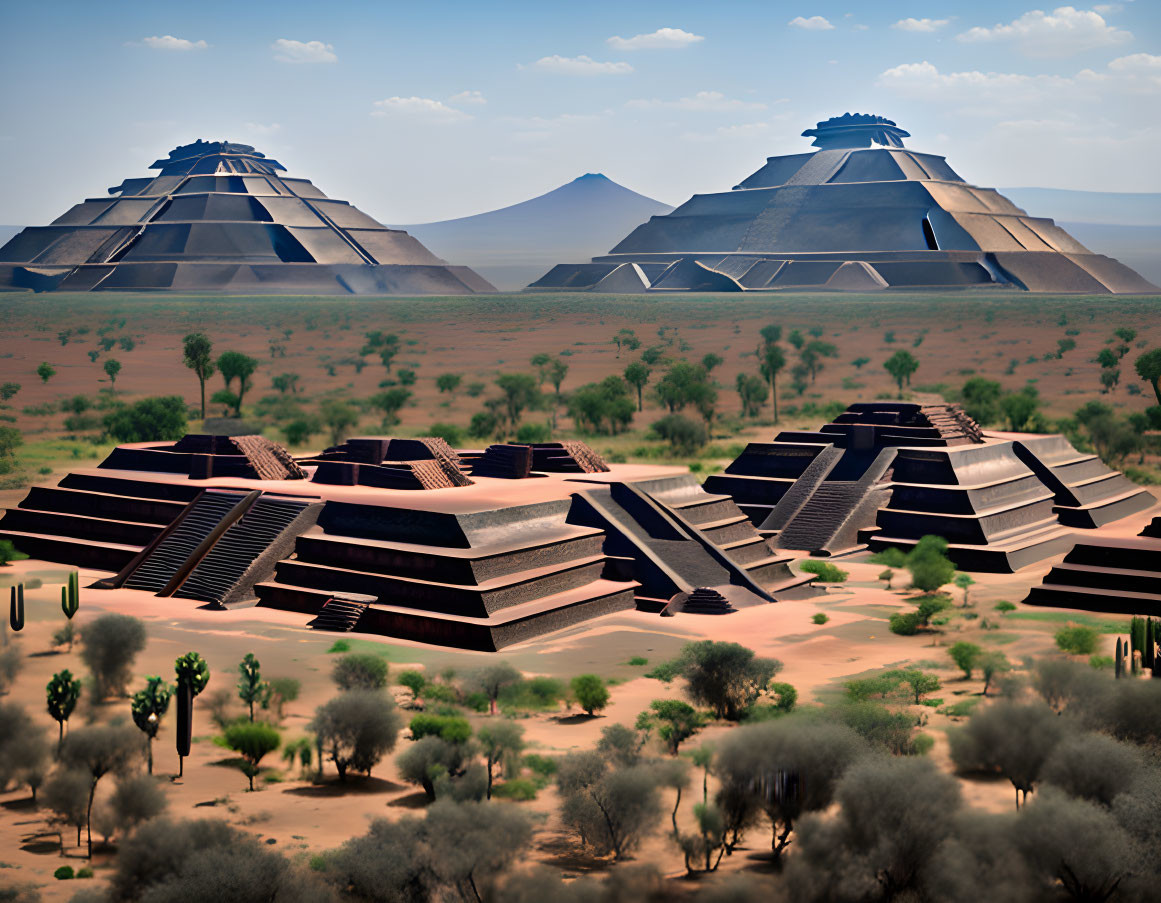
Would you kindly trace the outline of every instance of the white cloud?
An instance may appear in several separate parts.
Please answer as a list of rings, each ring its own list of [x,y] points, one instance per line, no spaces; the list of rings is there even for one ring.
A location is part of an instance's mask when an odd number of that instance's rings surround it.
[[[636,35],[630,38],[625,38],[618,36],[613,36],[607,39],[606,43],[615,50],[628,51],[644,49],[680,49],[704,40],[704,36],[691,33],[678,28],[672,28],[664,27],[652,33]]]
[[[730,98],[718,91],[700,91],[692,96],[675,100],[645,99],[631,100],[626,103],[627,107],[640,109],[651,108],[662,108],[677,109],[696,112],[723,112],[764,109],[766,105],[758,102],[751,102]]]
[[[898,30],[912,32],[930,33],[938,30],[949,24],[949,19],[914,18],[908,17],[895,22],[891,27]]]
[[[160,50],[185,52],[183,51],[204,50],[209,46],[205,40],[192,41],[168,35],[154,36],[144,38],[142,42],[147,47]]]
[[[1119,12],[1123,11],[1123,5],[1119,3],[1113,3],[1109,4],[1097,4],[1093,6],[1093,10],[1103,15],[1119,13]]]
[[[834,26],[823,16],[816,15],[808,18],[798,16],[788,22],[788,26],[809,30],[823,31],[826,30],[833,30]]]
[[[1027,75],[1018,73],[984,72],[978,70],[944,73],[928,61],[903,64],[884,71],[875,82],[876,86],[893,90],[904,96],[957,103],[986,101],[990,106],[1015,105],[1040,100],[1050,95],[1058,95],[1074,102],[1096,98],[1161,92],[1161,56],[1140,53],[1114,59],[1103,71],[1084,69],[1071,76],[1059,75]]]
[[[281,130],[281,125],[278,123],[262,124],[262,123],[247,122],[243,125],[248,134],[271,135]]]
[[[334,52],[332,45],[317,41],[302,42],[281,38],[275,41],[271,48],[276,52],[274,58],[278,61],[288,63],[331,63],[337,61],[337,56]]]
[[[388,98],[374,102],[372,116],[380,117],[395,116],[421,117],[430,121],[447,122],[463,121],[472,118],[469,114],[449,106],[438,100],[429,98],[392,96]]]
[[[998,42],[1012,42],[1026,55],[1040,57],[1053,57],[1066,56],[1097,48],[1115,45],[1132,39],[1131,32],[1110,26],[1097,10],[1079,10],[1070,6],[1063,6],[1049,13],[1033,9],[1007,24],[998,24],[991,28],[975,27],[958,35],[957,40],[967,43]]]
[[[449,103],[481,105],[486,104],[487,100],[481,92],[476,90],[465,90],[454,95],[449,98]]]
[[[630,64],[625,62],[605,62],[597,61],[585,55],[581,55],[572,58],[553,55],[539,59],[529,67],[558,74],[586,76],[617,75],[631,74],[634,70]]]

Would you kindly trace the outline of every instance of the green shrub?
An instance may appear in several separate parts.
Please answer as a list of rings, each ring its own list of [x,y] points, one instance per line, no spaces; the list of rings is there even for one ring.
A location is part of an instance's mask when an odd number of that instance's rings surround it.
[[[828,562],[813,560],[807,560],[799,567],[802,572],[816,574],[818,582],[827,583],[843,583],[850,577],[847,572]]]
[[[894,633],[901,635],[915,635],[918,631],[921,621],[920,616],[918,612],[898,612],[891,615],[889,621],[889,629]]]
[[[56,869],[53,874],[57,880],[72,880],[75,876],[74,869],[68,865],[63,865]]]
[[[953,718],[962,718],[969,717],[979,703],[980,697],[973,697],[945,706],[937,711],[938,713]]]
[[[335,641],[327,651],[327,653],[342,653],[349,652],[351,647],[349,641],[341,639]]]
[[[76,878],[83,879],[92,878],[94,875],[92,868],[85,866],[76,871]]]
[[[521,778],[515,778],[494,786],[492,790],[493,797],[518,801],[530,801],[536,798],[538,788],[533,781]]]
[[[896,547],[889,547],[872,555],[869,560],[873,563],[883,565],[890,568],[900,569],[905,567],[906,559],[906,554],[900,549]]]
[[[1096,670],[1108,670],[1113,668],[1115,663],[1113,656],[1092,655],[1089,660],[1090,666]]]
[[[643,666],[647,665],[649,660],[647,658],[639,656],[634,656],[629,659],[628,664],[631,666]]]
[[[1095,652],[1099,636],[1098,632],[1093,628],[1081,625],[1070,624],[1055,633],[1055,641],[1058,647],[1065,653],[1077,655],[1090,655]]]
[[[556,759],[551,757],[537,754],[528,754],[523,757],[523,765],[535,773],[547,777],[554,775],[558,769],[558,763]]]
[[[421,713],[412,717],[409,725],[412,740],[419,740],[427,736],[436,736],[448,743],[463,743],[470,739],[472,732],[471,726],[467,719],[459,716]]]
[[[826,624],[829,620],[829,616],[824,613],[820,612],[813,615],[811,619],[814,624],[819,625]]]
[[[994,610],[1004,613],[1016,610],[1017,606],[1011,602],[1006,600],[1002,600],[995,603]]]

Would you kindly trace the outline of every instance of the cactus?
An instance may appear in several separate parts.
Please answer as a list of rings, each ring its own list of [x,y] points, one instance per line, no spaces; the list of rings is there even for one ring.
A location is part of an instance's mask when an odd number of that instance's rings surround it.
[[[177,707],[176,751],[179,757],[179,778],[183,776],[184,768],[184,758],[190,754],[192,742],[192,722],[193,690],[188,682],[179,682],[177,686]]]
[[[1144,665],[1152,671],[1156,665],[1157,622],[1154,619],[1150,618],[1146,621],[1144,659]]]
[[[24,597],[24,584],[20,583],[12,587],[10,593],[10,616],[9,621],[13,631],[18,632],[23,628],[25,620]]]
[[[1114,663],[1114,674],[1117,679],[1122,678],[1123,664],[1123,653],[1122,640],[1119,636],[1117,639]]]
[[[79,608],[79,573],[75,571],[70,573],[66,586],[62,586],[61,601],[62,612],[71,620]]]

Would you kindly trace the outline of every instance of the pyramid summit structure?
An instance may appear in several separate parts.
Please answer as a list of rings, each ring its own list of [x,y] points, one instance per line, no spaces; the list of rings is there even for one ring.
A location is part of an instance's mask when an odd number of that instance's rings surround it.
[[[720,292],[790,290],[857,291],[1002,287],[1036,292],[1099,293],[1154,293],[1158,288],[1116,260],[1092,252],[1049,219],[1033,217],[994,190],[969,185],[940,156],[912,151],[903,146],[910,134],[882,116],[850,113],[821,122],[804,132],[818,151],[769,158],[764,166],[727,192],[697,195],[669,214],[650,217],[605,255],[580,264],[559,264],[528,288],[533,291],[657,292],[666,291]]]
[[[406,232],[387,228],[345,201],[330,199],[307,179],[287,177],[285,167],[246,144],[200,140],[178,147],[152,165],[156,176],[128,179],[109,190],[109,198],[85,199],[47,226],[26,228],[0,248],[0,289],[47,291],[170,291],[245,294],[351,294],[456,295],[495,291],[493,286],[467,267],[448,265]]]

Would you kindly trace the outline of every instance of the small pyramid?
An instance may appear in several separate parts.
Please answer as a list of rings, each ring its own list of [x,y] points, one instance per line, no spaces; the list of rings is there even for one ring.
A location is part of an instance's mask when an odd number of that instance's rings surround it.
[[[620,278],[630,263],[644,273],[657,272],[644,291],[727,292],[793,290],[869,292],[887,289],[938,289],[1001,286],[1034,292],[1153,293],[1158,288],[1115,259],[1093,253],[1051,220],[1031,216],[994,190],[968,184],[939,156],[907,150],[903,142],[910,134],[882,116],[846,113],[804,131],[818,151],[768,158],[764,166],[727,192],[697,195],[668,214],[654,216],[635,229],[608,253],[584,264],[559,264],[527,288],[531,291],[641,292],[633,280]]]
[[[219,292],[235,294],[348,294],[459,295],[496,290],[468,267],[448,265],[406,232],[387,228],[344,201],[330,199],[306,179],[284,177],[285,167],[245,144],[200,140],[177,148],[151,165],[157,176],[127,179],[109,190],[110,198],[86,199],[47,226],[26,228],[0,248],[0,289]]]

